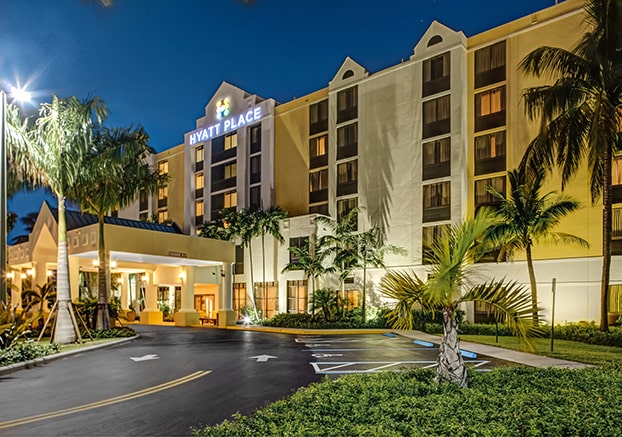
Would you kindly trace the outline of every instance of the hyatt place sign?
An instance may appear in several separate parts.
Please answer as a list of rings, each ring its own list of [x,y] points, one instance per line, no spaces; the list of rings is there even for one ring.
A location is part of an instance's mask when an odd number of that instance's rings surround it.
[[[189,142],[190,145],[205,141],[224,134],[260,120],[262,117],[262,112],[261,107],[257,106],[248,110],[244,113],[227,118],[204,128],[199,129],[190,133]]]

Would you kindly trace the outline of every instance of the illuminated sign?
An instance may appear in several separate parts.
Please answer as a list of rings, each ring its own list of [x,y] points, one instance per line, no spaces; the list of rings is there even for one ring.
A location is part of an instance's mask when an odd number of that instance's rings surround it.
[[[216,116],[218,120],[222,119],[230,114],[230,100],[228,97],[221,100],[217,101],[216,106]]]
[[[262,116],[262,112],[261,107],[257,106],[258,107],[252,108],[241,114],[228,118],[204,128],[202,128],[190,133],[189,144],[191,145],[211,139],[215,137],[237,129],[260,120]]]

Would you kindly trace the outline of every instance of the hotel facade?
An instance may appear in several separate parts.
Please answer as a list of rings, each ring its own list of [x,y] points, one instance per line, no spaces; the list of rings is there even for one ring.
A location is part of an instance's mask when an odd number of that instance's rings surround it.
[[[291,259],[289,249],[326,232],[315,219],[318,214],[338,218],[359,206],[358,231],[381,227],[389,243],[405,248],[407,255],[390,255],[385,261],[389,269],[413,269],[425,279],[426,267],[421,260],[444,225],[472,217],[480,206],[495,203],[485,187],[491,186],[505,194],[508,172],[517,166],[539,126],[526,118],[521,100],[521,90],[541,83],[518,72],[517,65],[531,50],[544,45],[573,48],[585,30],[582,1],[567,0],[556,5],[471,37],[434,21],[414,47],[413,55],[398,64],[372,74],[348,56],[324,88],[285,103],[257,96],[226,82],[219,86],[193,130],[184,134],[184,143],[158,153],[152,159],[161,172],[169,175],[169,184],[154,197],[142,196],[139,202],[118,213],[119,218],[141,220],[154,217],[175,222],[186,237],[205,241],[197,236],[200,224],[215,219],[219,210],[278,205],[289,213],[280,228],[286,244],[280,244],[270,236],[265,237],[265,261],[259,238],[252,242],[252,251],[229,243],[225,260],[213,253],[205,254],[212,266],[196,266],[198,277],[216,265],[223,275],[216,275],[214,290],[197,280],[185,285],[184,308],[173,295],[182,282],[168,277],[169,295],[154,281],[146,291],[151,303],[165,301],[176,311],[195,312],[206,318],[237,319],[243,307],[251,303],[251,256],[255,288],[265,290],[259,303],[265,317],[280,312],[306,312],[311,292],[310,283],[301,271],[281,272]],[[582,209],[563,219],[557,231],[571,233],[588,240],[590,247],[535,245],[533,252],[540,300],[547,320],[551,318],[553,278],[557,284],[555,321],[598,320],[602,250],[602,204],[591,204],[588,173],[585,164],[563,191],[582,203]],[[622,168],[621,159],[614,164],[614,236],[611,275],[613,312],[620,312],[622,279]],[[511,260],[478,264],[476,273],[484,279],[503,276],[530,284],[523,253]],[[368,271],[367,294],[371,307],[385,304],[376,289],[385,270]],[[351,306],[356,306],[363,285],[362,272],[354,272],[345,285]],[[562,191],[559,176],[553,171],[543,191]],[[468,319],[484,320],[486,308],[466,307]],[[323,277],[322,286],[338,288],[337,278]],[[182,325],[197,321],[194,315],[178,319]],[[27,269],[29,260],[13,263],[16,269]],[[190,295],[194,296],[194,309],[188,308]],[[167,266],[172,257],[156,260]]]

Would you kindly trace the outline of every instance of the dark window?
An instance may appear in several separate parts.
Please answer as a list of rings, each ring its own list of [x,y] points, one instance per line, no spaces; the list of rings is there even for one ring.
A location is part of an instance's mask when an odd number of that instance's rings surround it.
[[[423,144],[423,180],[449,176],[450,172],[451,144],[450,137],[424,143]]]
[[[475,130],[476,132],[502,126],[506,124],[506,88],[504,86],[479,93],[475,95]]]
[[[211,197],[211,220],[216,220],[218,217],[218,212],[223,209],[235,210],[237,205],[237,192],[235,190],[210,196]]]
[[[354,76],[354,72],[351,70],[347,70],[342,76],[342,80],[344,80],[346,79]]]
[[[352,210],[358,206],[358,198],[354,197],[356,198],[341,199],[337,201],[337,216],[338,220],[344,217]]]
[[[352,160],[337,165],[337,196],[339,196],[357,193],[358,189],[358,160]]]
[[[505,80],[506,76],[505,68],[506,62],[505,58],[506,50],[506,44],[504,40],[493,45],[480,49],[475,52],[475,88],[479,88],[488,85]]]
[[[266,283],[256,282],[255,285],[255,289],[261,291],[256,298],[256,303],[257,307],[261,313],[262,317],[267,318],[273,317],[278,312],[278,282],[264,282]]]
[[[149,216],[148,212],[141,212],[139,215],[139,220],[142,221],[147,221],[149,217]]]
[[[219,162],[231,158],[235,157],[237,153],[237,132],[222,136],[213,139],[211,153],[212,151],[212,163]]]
[[[448,52],[441,55],[423,61],[423,74],[422,95],[424,97],[450,89],[450,53]]]
[[[446,95],[423,103],[423,137],[426,138],[439,135],[450,133],[450,117],[451,113],[450,100],[450,96]]]
[[[140,190],[139,197],[139,211],[144,211],[148,210],[149,196],[147,191],[145,190]]]
[[[325,201],[328,199],[328,169],[321,170],[309,173],[309,204]]]
[[[302,248],[308,247],[309,243],[309,237],[297,237],[289,239],[289,247]],[[290,251],[289,256],[289,260],[292,264],[300,262],[300,257],[296,254]]]
[[[307,309],[307,280],[298,280],[296,281],[287,281],[287,313],[305,313]]]
[[[328,163],[328,135],[323,135],[318,137],[312,138],[309,141],[310,168],[315,168],[327,165]]]
[[[250,136],[250,153],[256,153],[261,151],[262,141],[261,128],[261,124],[260,124],[249,127]]]
[[[358,89],[357,85],[352,87],[338,92],[337,97],[337,123],[344,122],[358,117],[358,113],[357,109],[358,105]]]
[[[475,138],[475,175],[479,175],[484,174],[505,171],[506,167],[506,132],[502,131],[480,136]]]
[[[451,218],[450,203],[450,181],[426,185],[423,186],[423,222],[427,222],[443,220],[448,220]]]
[[[622,156],[618,156],[613,158],[612,165],[612,199],[613,203],[622,203]]]
[[[324,202],[324,204],[310,206],[309,209],[309,214],[320,214],[328,216],[329,214],[328,204]]]
[[[622,208],[612,208],[612,255],[622,255]]]
[[[237,178],[237,165],[235,161],[230,162],[212,167],[211,176],[211,192],[219,191],[223,189],[235,187]]]
[[[255,207],[259,208],[262,207],[261,202],[261,187],[259,186],[255,186],[250,188],[250,199],[249,206],[251,207]]]
[[[311,135],[328,130],[328,100],[325,100],[309,106],[309,134]]]
[[[241,245],[236,245],[235,250],[235,255],[234,274],[244,274],[244,253],[245,255],[244,247]]]
[[[232,301],[233,308],[236,312],[236,315],[238,320],[242,319],[245,315],[241,312],[246,308],[246,284],[242,283],[234,283],[233,286],[233,303]]]
[[[498,199],[488,192],[487,188],[490,186],[503,195],[506,193],[506,176],[499,176],[475,181],[475,207],[486,205],[495,205],[499,203]]]
[[[443,40],[441,36],[439,35],[435,35],[428,41],[427,46],[428,47],[441,43]]]
[[[259,156],[254,156],[250,158],[250,184],[261,182],[261,155],[257,155]]]
[[[337,159],[342,159],[354,156],[356,156],[358,152],[358,123],[354,123],[337,128]]]

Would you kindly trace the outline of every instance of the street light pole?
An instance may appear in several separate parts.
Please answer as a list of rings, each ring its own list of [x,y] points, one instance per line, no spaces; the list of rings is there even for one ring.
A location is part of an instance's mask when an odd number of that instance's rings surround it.
[[[7,97],[4,91],[0,89],[0,182],[0,302],[7,304],[7,255],[6,251],[7,245],[7,165],[6,142],[6,123]]]

